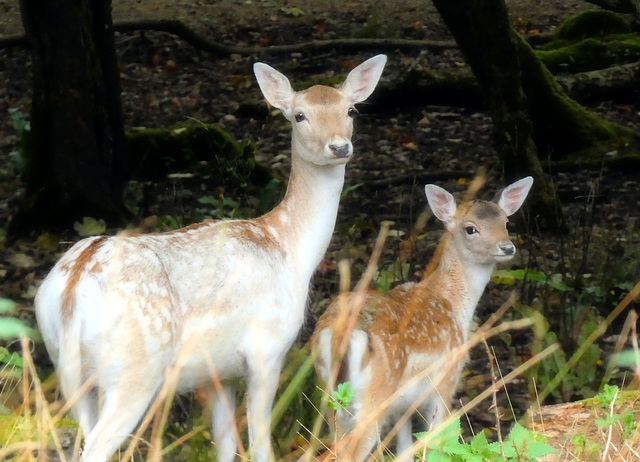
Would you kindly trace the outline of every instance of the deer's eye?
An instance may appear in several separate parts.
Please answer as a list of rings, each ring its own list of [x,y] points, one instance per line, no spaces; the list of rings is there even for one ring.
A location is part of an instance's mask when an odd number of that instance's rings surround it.
[[[353,108],[349,108],[348,112],[348,116],[353,118],[354,117],[360,112],[355,108],[351,107]]]
[[[468,235],[472,235],[476,233],[477,233],[477,229],[473,226],[467,226],[466,225],[465,230]]]
[[[295,121],[299,123],[305,120],[306,118],[304,114],[305,113],[299,112],[297,113],[296,113],[294,117],[295,117]]]

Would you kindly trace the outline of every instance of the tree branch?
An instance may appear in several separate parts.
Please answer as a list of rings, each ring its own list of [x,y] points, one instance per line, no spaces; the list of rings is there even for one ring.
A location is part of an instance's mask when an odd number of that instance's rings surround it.
[[[354,39],[314,40],[298,44],[263,47],[244,47],[228,45],[208,39],[202,35],[197,33],[182,21],[177,19],[165,19],[161,20],[143,20],[119,22],[114,24],[114,31],[123,33],[141,30],[164,32],[176,35],[198,49],[206,51],[219,58],[224,58],[236,53],[243,56],[254,55],[264,55],[287,54],[295,52],[320,52],[337,49],[345,51],[361,51],[373,48],[380,51],[411,51],[425,49],[433,51],[439,51],[455,47],[455,41],[434,41],[399,39]],[[28,47],[28,43],[24,36],[12,36],[0,39],[0,49],[12,46]]]

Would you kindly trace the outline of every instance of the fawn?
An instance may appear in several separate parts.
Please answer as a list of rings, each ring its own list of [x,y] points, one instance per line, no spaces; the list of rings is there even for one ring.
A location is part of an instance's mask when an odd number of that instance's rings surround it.
[[[254,72],[265,99],[292,123],[291,175],[284,198],[270,213],[252,220],[207,221],[168,233],[87,238],[76,244],[62,256],[40,287],[35,300],[37,319],[47,349],[58,372],[61,389],[66,400],[76,400],[71,410],[86,436],[83,454],[85,462],[106,462],[140,420],[166,382],[169,371],[179,370],[176,388],[179,393],[205,387],[213,394],[212,428],[220,462],[233,461],[237,448],[235,419],[235,380],[245,378],[247,387],[247,415],[252,459],[263,462],[270,459],[270,413],[284,358],[302,326],[311,276],[325,253],[333,233],[346,165],[354,152],[351,141],[356,103],[364,101],[374,91],[386,62],[386,55],[377,55],[351,70],[340,89],[320,85],[295,93],[287,77],[264,63],[255,63]],[[83,383],[92,381],[88,391],[80,394]]]
[[[431,184],[424,187],[429,205],[435,216],[444,223],[447,231],[441,243],[441,257],[435,270],[418,284],[406,283],[386,293],[366,291],[360,305],[361,309],[350,336],[346,341],[346,353],[335,370],[331,362],[338,352],[336,344],[345,333],[339,326],[347,311],[356,309],[358,293],[354,292],[342,294],[330,305],[318,321],[311,343],[317,355],[315,365],[319,376],[332,390],[337,369],[337,382],[349,381],[354,392],[354,399],[348,407],[337,411],[338,433],[352,432],[338,447],[338,458],[362,461],[369,455],[377,440],[377,427],[404,419],[398,430],[396,457],[412,445],[411,415],[418,411],[428,422],[429,426],[438,424],[444,417],[457,385],[465,360],[451,354],[466,342],[474,311],[497,262],[509,261],[515,254],[515,247],[508,237],[507,218],[520,208],[533,182],[530,176],[512,184],[503,190],[497,203],[480,200],[468,201],[457,207],[453,196],[442,188]]]

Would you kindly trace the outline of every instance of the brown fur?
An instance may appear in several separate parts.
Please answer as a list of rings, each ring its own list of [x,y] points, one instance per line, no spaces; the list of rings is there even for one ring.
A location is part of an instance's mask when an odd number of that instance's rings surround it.
[[[93,261],[94,256],[108,238],[107,236],[102,236],[91,242],[78,257],[72,263],[69,268],[69,278],[62,295],[62,306],[61,310],[63,322],[68,322],[73,315],[74,307],[75,290],[78,283],[85,270],[87,265],[93,262],[90,272],[94,273],[100,270],[99,263]]]

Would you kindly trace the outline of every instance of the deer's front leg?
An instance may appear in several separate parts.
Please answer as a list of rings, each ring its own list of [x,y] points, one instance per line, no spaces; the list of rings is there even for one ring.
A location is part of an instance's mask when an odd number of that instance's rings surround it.
[[[267,462],[271,459],[270,434],[271,411],[278,385],[282,362],[265,360],[255,362],[250,366],[247,387],[247,412],[250,446],[251,460],[255,462]]]
[[[212,420],[213,438],[216,445],[217,455],[218,462],[233,462],[236,456],[237,446],[236,435],[235,406],[235,389],[231,384],[225,383],[220,390],[214,391],[212,407]]]

